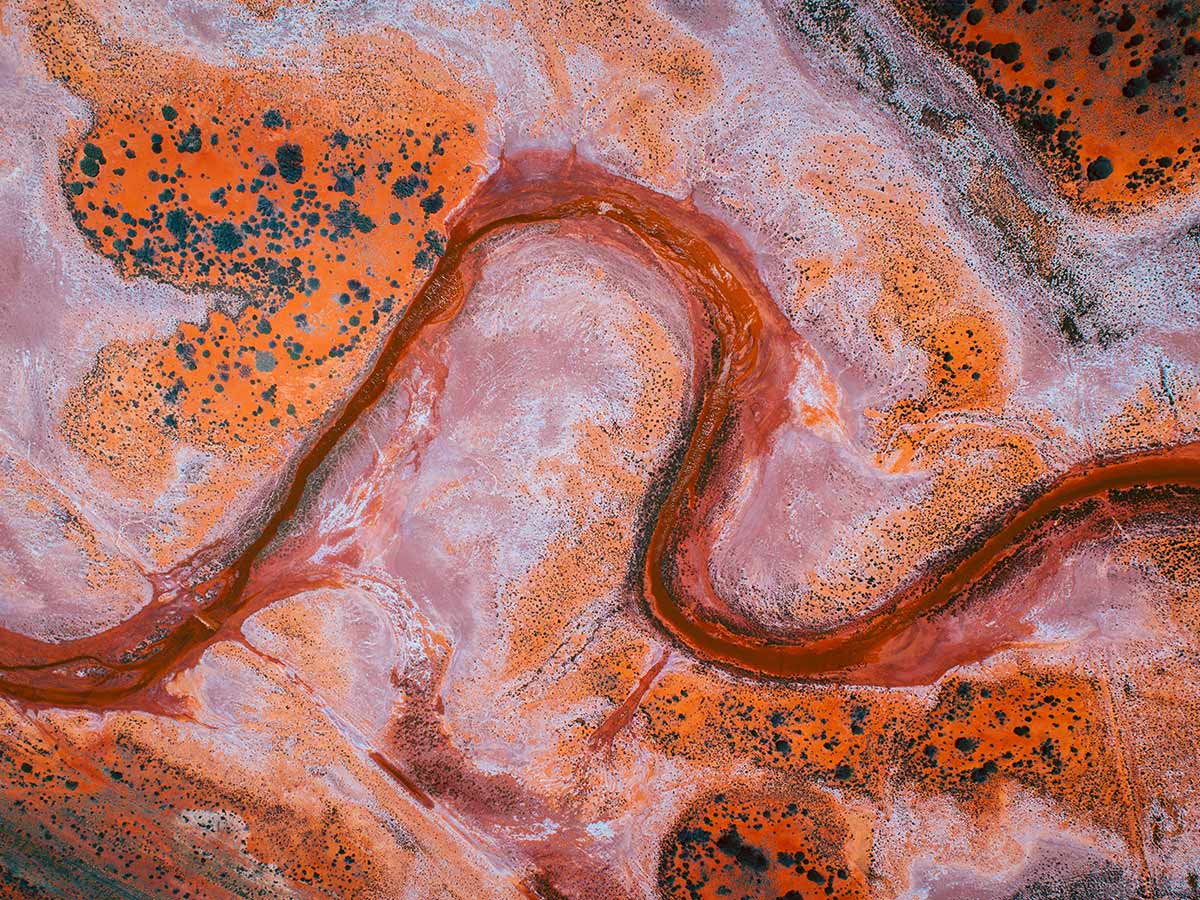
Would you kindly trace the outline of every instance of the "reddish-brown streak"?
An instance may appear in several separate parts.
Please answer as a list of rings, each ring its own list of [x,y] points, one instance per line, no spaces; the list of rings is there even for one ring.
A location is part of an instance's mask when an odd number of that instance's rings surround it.
[[[378,751],[372,751],[368,754],[370,759],[403,787],[423,806],[427,809],[434,809],[434,801],[394,764]]]
[[[590,739],[590,745],[594,749],[611,744],[614,738],[628,725],[646,693],[650,689],[669,660],[670,650],[665,648],[655,663],[644,673],[628,696],[603,722]]]

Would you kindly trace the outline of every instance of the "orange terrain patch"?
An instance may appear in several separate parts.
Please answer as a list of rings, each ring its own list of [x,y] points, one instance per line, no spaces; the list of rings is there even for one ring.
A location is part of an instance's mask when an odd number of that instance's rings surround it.
[[[1178,0],[1147,2],[1049,2],[1045,0],[900,0],[898,5],[914,24],[974,78],[983,94],[995,103],[1041,160],[1064,195],[1100,210],[1116,211],[1154,202],[1194,184],[1200,159],[1200,78],[1200,30],[1196,5]]]
[[[659,869],[659,889],[664,900],[716,900],[723,897],[776,897],[786,900],[835,897],[853,900],[870,896],[864,869],[847,860],[846,845],[851,842],[850,832],[833,802],[817,792],[780,790],[773,794],[745,797],[717,794],[690,811],[666,845]]]
[[[49,69],[94,105],[95,124],[62,158],[63,183],[75,220],[94,248],[114,261],[124,274],[165,280],[186,290],[218,290],[234,296],[199,323],[184,323],[164,339],[107,345],[89,376],[66,399],[60,427],[71,445],[133,495],[152,498],[164,488],[180,447],[192,447],[258,473],[270,472],[340,402],[444,250],[446,215],[466,196],[482,173],[482,114],[468,103],[462,88],[399,32],[360,41],[334,40],[322,52],[323,79],[246,62],[227,70],[139,45],[108,41],[74,8],[64,2],[37,10],[35,38]],[[215,506],[249,486],[231,471],[208,475],[208,503]]]

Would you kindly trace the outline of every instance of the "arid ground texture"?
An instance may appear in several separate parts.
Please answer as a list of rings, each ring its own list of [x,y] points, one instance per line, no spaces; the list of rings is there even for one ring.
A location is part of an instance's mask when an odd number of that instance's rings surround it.
[[[1200,900],[1200,1],[1095,0],[0,0],[0,900],[1161,900]]]

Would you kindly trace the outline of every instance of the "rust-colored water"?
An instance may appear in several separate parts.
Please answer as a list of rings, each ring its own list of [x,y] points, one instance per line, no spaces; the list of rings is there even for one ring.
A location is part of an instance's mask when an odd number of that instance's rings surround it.
[[[117,704],[151,684],[210,641],[245,608],[256,565],[297,514],[309,480],[362,415],[382,397],[396,367],[427,330],[451,322],[470,290],[468,257],[487,240],[516,227],[565,221],[608,220],[645,245],[693,303],[698,341],[716,349],[697,355],[695,411],[688,436],[648,530],[643,562],[645,604],[652,618],[677,640],[705,659],[776,678],[888,681],[879,664],[884,646],[923,616],[946,606],[1017,548],[1034,527],[1064,507],[1120,488],[1173,484],[1200,487],[1200,448],[1191,445],[1101,462],[1069,473],[996,527],[989,536],[865,618],[830,632],[782,639],[737,633],[702,611],[722,608],[705,579],[679,588],[670,574],[673,550],[697,514],[706,474],[721,455],[745,446],[759,446],[781,420],[791,373],[787,343],[796,339],[751,266],[737,238],[690,206],[621,180],[571,158],[564,161],[533,156],[503,165],[456,219],[443,256],[340,413],[301,456],[269,518],[221,574],[151,603],[126,623],[94,636],[66,643],[44,642],[0,628],[0,692],[29,701],[100,707]]]
[[[1200,488],[1200,447],[1193,443],[1153,452],[1137,453],[1080,467],[1059,478],[1031,502],[1013,512],[971,550],[952,556],[945,564],[862,619],[825,633],[780,639],[735,633],[719,622],[697,616],[671,592],[663,575],[662,561],[678,516],[678,507],[665,507],[656,527],[650,561],[646,571],[647,594],[656,618],[700,656],[751,672],[779,678],[887,684],[907,683],[910,679],[906,666],[903,674],[893,674],[886,647],[925,616],[943,609],[993,570],[998,563],[1018,552],[1038,527],[1061,510],[1114,491],[1143,487],[1172,486]],[[971,648],[968,655],[948,655],[933,674],[999,649],[985,644]]]

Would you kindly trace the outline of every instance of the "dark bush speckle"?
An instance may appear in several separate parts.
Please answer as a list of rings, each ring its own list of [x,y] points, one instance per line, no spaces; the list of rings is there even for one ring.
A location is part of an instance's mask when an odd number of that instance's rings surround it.
[[[426,196],[420,202],[421,207],[427,215],[433,215],[442,209],[444,205],[444,200],[440,187],[438,192]]]
[[[1110,160],[1104,156],[1098,157],[1089,164],[1087,170],[1087,178],[1091,181],[1099,181],[1108,178],[1113,173],[1113,166]]]
[[[1152,57],[1150,66],[1146,74],[1146,78],[1149,83],[1156,84],[1173,81],[1179,64],[1175,58],[1157,55]]]
[[[392,184],[391,191],[394,197],[401,199],[406,199],[413,196],[419,190],[423,190],[428,187],[428,182],[414,174],[410,174],[399,178]]]
[[[333,191],[353,196],[356,191],[356,182],[366,172],[363,166],[342,165],[337,167],[333,172],[335,180],[331,188]]]
[[[1094,35],[1089,43],[1089,53],[1094,56],[1100,56],[1106,53],[1112,48],[1114,41],[1114,37],[1112,32],[1104,31]]]
[[[176,143],[177,150],[182,153],[196,153],[201,149],[202,143],[202,136],[199,128],[194,122],[185,133],[180,135]]]
[[[998,765],[993,761],[989,761],[971,771],[971,781],[977,784],[986,783],[990,777],[998,772]]]
[[[169,232],[175,237],[178,242],[182,244],[186,239],[190,230],[190,218],[184,210],[176,208],[172,210],[167,214],[166,221],[166,226]]]
[[[998,44],[993,47],[990,52],[991,57],[1007,64],[1013,64],[1019,59],[1021,52],[1020,44],[1016,42],[1007,42],[1002,44]]]
[[[297,183],[303,175],[304,169],[302,148],[296,144],[287,143],[282,145],[276,150],[275,159],[281,176],[287,183]]]
[[[1053,113],[1047,112],[1032,117],[1032,125],[1040,132],[1047,135],[1053,134],[1058,126],[1058,119]]]
[[[213,227],[213,241],[219,251],[226,252],[231,252],[242,246],[243,242],[242,237],[231,222],[221,222]]]
[[[727,831],[717,840],[716,845],[721,851],[734,858],[738,865],[745,869],[757,872],[762,872],[766,870],[769,864],[767,857],[759,848],[744,842],[736,827]]]
[[[940,0],[937,4],[937,12],[947,18],[954,19],[962,15],[968,7],[966,0]]]
[[[366,233],[374,229],[375,224],[371,218],[361,212],[357,203],[347,200],[342,200],[338,208],[329,212],[326,217],[333,228],[330,235],[331,239],[335,241],[349,236],[355,231]]]

